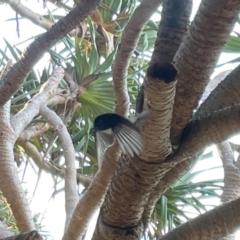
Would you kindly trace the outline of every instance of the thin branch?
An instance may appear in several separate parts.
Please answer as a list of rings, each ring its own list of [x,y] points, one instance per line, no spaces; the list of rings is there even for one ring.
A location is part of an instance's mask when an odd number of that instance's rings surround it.
[[[44,160],[41,154],[36,147],[36,146],[29,142],[28,141],[18,140],[17,143],[18,144],[23,147],[23,148],[28,156],[32,158],[34,162],[39,168],[39,169],[43,170],[47,173],[63,178],[65,177],[65,169],[56,167],[47,161]],[[85,176],[81,174],[77,173],[77,182],[81,183],[86,189],[90,184],[92,182],[92,178]]]
[[[218,152],[223,164],[224,174],[224,183],[223,192],[221,196],[221,200],[222,202],[226,202],[239,198],[240,194],[240,171],[239,166],[235,165],[235,162],[233,152],[230,145],[228,141],[225,141],[217,145]]]
[[[86,18],[92,10],[96,8],[100,1],[101,0],[81,0],[77,5],[67,16],[63,18],[53,25],[51,29],[39,37],[26,49],[21,58],[7,74],[0,83],[0,93],[1,97],[0,101],[0,105],[2,105],[11,98],[14,93],[18,90],[24,80],[24,79],[32,68],[47,50],[63,37],[78,24]]]
[[[17,223],[17,225],[20,231],[27,231],[32,230],[35,228],[28,203],[19,179],[17,170],[15,166],[13,149],[15,141],[15,133],[10,123],[10,108],[11,104],[10,100],[0,107],[0,159],[1,157],[0,166],[0,187],[2,190],[3,194],[10,206]],[[6,66],[5,71],[10,70]],[[5,75],[5,72],[2,74]]]
[[[217,145],[217,148],[221,159],[223,164],[224,174],[224,182],[223,191],[221,196],[221,200],[223,203],[226,202],[239,198],[240,194],[240,170],[238,165],[238,168],[235,164],[233,152],[230,145],[228,141],[225,141]],[[220,240],[235,240],[235,233],[231,233],[233,234],[228,234],[217,239]]]
[[[87,190],[84,194],[80,199],[75,210],[72,218],[66,231],[64,235],[63,240],[75,240],[83,236],[93,215],[96,211],[101,205],[102,203],[115,170],[116,163],[114,160],[119,158],[120,153],[119,149],[115,143],[111,148],[108,148],[103,161],[101,168],[102,170],[97,172],[91,184]]]
[[[162,0],[143,0],[142,2],[136,9],[132,15],[128,23],[124,29],[122,36],[121,42],[119,46],[113,67],[113,81],[116,98],[117,103],[116,104],[115,112],[120,115],[127,116],[128,112],[129,104],[129,98],[128,94],[126,76],[127,78],[128,67],[130,59],[137,44],[143,28],[152,15],[161,4]]]
[[[43,106],[40,110],[40,114],[54,127],[62,144],[63,152],[65,159],[66,168],[65,173],[65,197],[66,203],[65,201],[66,213],[66,226],[68,226],[68,224],[72,216],[72,214],[76,206],[78,201],[77,184],[76,176],[75,157],[75,150],[73,146],[71,138],[65,125],[62,121],[60,117],[53,111],[48,108]]]
[[[51,106],[61,104],[66,104],[67,100],[68,102],[69,100],[68,98],[63,96],[55,95],[55,96],[48,100],[47,105],[47,106]]]
[[[54,23],[46,19],[40,15],[34,12],[30,9],[25,6],[18,0],[4,0],[1,2],[4,2],[10,5],[13,10],[17,13],[33,22],[35,24],[42,27],[47,30],[51,28]]]
[[[239,96],[240,88],[240,65],[238,65],[233,71],[226,76],[224,80],[220,82],[217,86],[210,94],[207,98],[201,105],[194,116],[194,118],[197,118],[213,112],[217,110],[232,106],[239,104],[240,100],[240,94]]]
[[[48,130],[50,126],[47,124],[37,124],[35,125],[30,127],[26,129],[22,132],[21,133],[18,139],[18,141],[27,141],[34,137],[38,136],[42,134]]]
[[[16,138],[18,138],[19,135],[23,130],[32,120],[39,112],[40,107],[46,103],[50,98],[54,96],[58,85],[63,77],[64,73],[64,69],[61,67],[59,67],[54,70],[52,75],[51,76],[47,81],[41,88],[38,94],[37,94],[30,100],[28,102],[23,109],[16,114],[11,120],[11,124],[13,129],[14,129]]]

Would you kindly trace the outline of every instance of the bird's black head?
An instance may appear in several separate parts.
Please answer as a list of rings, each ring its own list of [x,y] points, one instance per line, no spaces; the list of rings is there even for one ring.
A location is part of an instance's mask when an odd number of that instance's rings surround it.
[[[107,129],[116,127],[118,124],[122,122],[122,117],[116,114],[108,113],[98,116],[94,121],[94,130],[97,131],[105,130]]]

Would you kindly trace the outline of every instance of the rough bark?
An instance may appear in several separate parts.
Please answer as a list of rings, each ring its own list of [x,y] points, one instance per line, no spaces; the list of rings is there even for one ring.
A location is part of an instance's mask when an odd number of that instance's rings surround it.
[[[194,118],[199,118],[197,117],[203,116],[230,105],[234,105],[233,103],[238,101],[238,95],[234,93],[233,89],[238,89],[238,77],[240,68],[238,67],[226,76],[224,80],[218,79],[221,83],[217,86],[214,81],[212,84],[210,81],[211,86],[207,88],[209,93],[205,94],[204,100],[205,100],[198,110],[194,116]],[[158,184],[153,190],[147,204],[143,214],[143,221],[145,225],[146,225],[150,218],[155,205],[157,201],[172,184],[187,171],[196,160],[198,155],[196,155],[177,165],[173,168],[160,180]],[[233,83],[234,87],[232,90],[231,83]],[[227,91],[228,88],[231,88],[231,90]],[[232,169],[232,170],[236,171],[236,168]],[[215,86],[217,89],[214,90]],[[230,100],[232,97],[232,101]],[[233,94],[230,93],[233,92]]]
[[[221,52],[221,50],[231,31],[238,16],[240,5],[240,1],[230,0],[212,0],[214,1],[203,0],[193,21],[187,35],[184,38],[174,59],[174,65],[177,70],[179,75],[174,106],[171,133],[171,140],[176,149],[179,144],[180,136],[184,128],[192,117],[194,109],[196,109],[200,98],[209,80],[216,63]]]
[[[178,50],[179,46],[182,41],[183,37],[186,33],[189,24],[189,20],[191,12],[192,4],[192,0],[164,0],[162,6],[163,9],[161,15],[161,20],[158,29],[157,38],[155,42],[154,50],[152,56],[150,64],[159,63],[159,64],[167,62],[171,63],[177,50]]]
[[[136,226],[131,227],[115,228],[109,226],[103,222],[101,218],[98,219],[97,227],[94,233],[93,239],[98,240],[105,239],[124,240],[138,240],[142,238],[143,228],[142,224],[140,223]]]
[[[139,157],[145,161],[154,162],[158,162],[163,160],[172,153],[172,150],[170,140],[170,129],[173,105],[174,101],[175,93],[175,89],[177,81],[177,73],[174,67],[170,64],[157,64],[157,63],[150,66],[148,70],[143,84],[144,90],[144,104],[143,108],[148,111],[148,115],[145,121],[141,121],[138,126],[143,137],[144,145],[143,149],[139,156]]]
[[[144,223],[146,223],[150,216],[154,203],[177,179],[187,171],[196,160],[199,155],[204,148],[208,146],[212,143],[218,143],[223,141],[229,138],[232,134],[236,134],[236,129],[239,129],[238,123],[240,115],[239,114],[239,106],[238,106],[222,110],[203,118],[193,121],[193,125],[195,125],[187,134],[186,140],[180,148],[178,152],[168,161],[162,164],[161,167],[168,166],[169,170],[159,182],[157,186],[153,189],[152,194],[148,201],[146,209],[143,216]],[[228,122],[232,116],[233,122]],[[194,123],[194,122],[198,124],[196,126]],[[233,123],[235,125],[233,128]],[[231,128],[228,127],[232,126]]]
[[[197,158],[197,156],[192,156],[192,157],[180,163],[173,167],[161,178],[160,179],[158,183],[151,191],[151,193],[146,204],[145,203],[144,211],[142,216],[142,220],[145,230],[146,230],[156,204],[159,199],[171,186],[174,183],[189,170]]]
[[[152,189],[155,188],[158,181],[168,171],[171,166],[167,163],[160,166],[160,160],[164,160],[171,152],[171,146],[169,140],[169,133],[163,133],[163,139],[158,140],[156,136],[163,129],[167,128],[167,132],[169,132],[170,116],[172,112],[172,100],[174,96],[170,90],[171,94],[165,94],[164,101],[168,96],[170,100],[170,109],[165,108],[157,117],[159,130],[153,133],[153,142],[157,139],[161,145],[167,143],[162,147],[163,153],[157,148],[157,154],[153,157],[144,152],[141,160],[137,157],[130,159],[122,157],[118,165],[104,205],[101,211],[101,216],[98,221],[97,230],[94,235],[95,239],[109,239],[109,237],[121,239],[136,239],[141,236],[142,226],[140,221],[144,210],[144,206]],[[233,133],[233,128],[239,127],[239,109],[231,108],[214,114],[207,118],[189,125],[184,134],[182,140],[184,144],[172,160],[177,162],[177,156],[181,160],[187,159],[201,150],[205,145],[215,141],[224,140],[228,135]],[[115,165],[115,161],[119,157],[118,148],[115,146],[107,151],[102,171],[97,174],[95,180],[80,201],[65,235],[64,239],[76,239],[83,234],[90,218],[101,202],[105,194],[112,176]],[[115,90],[118,95],[119,93],[116,111],[124,115],[128,108],[128,97],[126,91],[126,71],[129,57],[128,53],[134,50],[137,37],[131,42],[132,38],[131,34],[136,30],[141,31],[137,28],[142,24],[138,25],[133,21],[131,26],[137,29],[130,29],[131,37],[123,38],[119,51],[119,58],[116,62],[122,61],[123,65],[114,73],[119,79],[115,78]],[[222,19],[221,10],[230,2],[234,4],[230,7],[239,7],[232,1],[225,1],[226,5],[223,8],[222,1],[218,1],[216,5],[219,11],[213,11],[205,8],[208,21],[212,11],[214,16],[224,25],[220,26],[224,36],[217,35],[217,40],[221,38],[213,52],[210,54],[213,59],[206,61],[207,71],[200,70],[191,62],[194,66],[187,73],[195,72],[199,75],[199,79],[208,74],[211,69],[210,65],[216,60],[215,54],[219,52],[221,40],[225,37],[227,31],[226,22],[232,20],[235,15],[230,10],[226,19]],[[192,58],[185,51],[193,46],[189,42],[197,43],[191,38],[194,33],[194,27],[199,26],[197,20],[196,21],[189,38],[192,39],[186,41],[188,45],[181,49],[179,56],[182,54],[184,62],[189,69],[187,58],[196,60],[196,64],[200,63],[194,57],[199,58],[203,63],[203,56],[207,52],[202,53],[196,52]],[[152,83],[156,88],[146,97],[153,95],[153,100],[149,105],[154,107],[154,101],[159,103],[157,97],[161,95],[156,83]],[[200,89],[195,89],[196,85],[181,84],[179,89],[185,91],[189,87],[196,95],[196,92],[200,93]],[[216,136],[213,136],[216,131],[216,125],[224,127],[224,130]],[[200,49],[204,49],[205,43],[208,44],[209,38],[204,42],[199,41]],[[187,120],[180,127],[178,134],[189,120],[189,115]],[[170,182],[166,182],[162,189],[166,188]],[[187,111],[193,111],[192,104],[189,108]],[[163,114],[167,114],[166,118],[160,119]],[[147,86],[147,82],[146,87],[150,93],[151,86]],[[182,67],[180,60],[175,63]],[[206,1],[203,1],[205,5],[212,5]],[[151,117],[148,123],[153,129],[151,122]],[[186,76],[182,70],[182,79]],[[160,126],[159,122],[163,122],[165,126]],[[213,39],[216,43],[216,34]],[[187,97],[184,94],[182,101]],[[202,20],[199,13],[198,19]],[[230,120],[230,126],[226,122]],[[148,130],[143,136],[147,136]],[[144,161],[150,160],[148,164]],[[216,12],[221,13],[216,16]],[[176,89],[172,86],[171,90]],[[123,206],[119,207],[120,202]],[[152,79],[146,81],[152,82]],[[196,99],[198,96],[193,95]],[[196,138],[200,136],[200,140]],[[166,137],[165,141],[161,141]],[[231,129],[226,130],[227,127]]]
[[[232,72],[228,74],[225,78],[211,93],[207,98],[201,105],[194,116],[194,118],[200,117],[217,110],[236,105],[240,103],[240,99],[239,95],[240,89],[240,83],[239,79],[240,73],[240,64],[239,66],[235,68]]]
[[[217,143],[224,141],[237,133],[236,129],[239,129],[240,110],[240,106],[234,106],[217,111],[205,117],[200,118],[191,122],[185,129],[181,140],[182,144],[179,149],[176,155],[167,162],[180,162],[185,160],[189,157],[194,156],[200,152],[206,147],[212,144]],[[218,130],[221,129],[221,131]]]
[[[112,239],[111,236],[113,232],[122,237],[127,230],[127,239],[139,239],[143,233],[139,229],[142,227],[140,221],[143,210],[152,186],[156,183],[156,179],[160,178],[163,173],[159,169],[159,165],[147,163],[137,158],[130,159],[123,155],[122,156],[118,163],[109,189],[100,213],[93,239]]]
[[[159,24],[157,37],[154,48],[150,64],[157,62],[159,63],[172,62],[173,58],[181,43],[184,35],[185,35],[190,21],[189,20],[193,1],[189,0],[180,1],[172,0],[165,1],[163,3],[163,8],[161,16],[161,20]],[[181,170],[184,172],[187,162],[182,163],[183,167],[176,167],[170,171],[172,173],[167,173],[164,178],[160,180],[158,185],[152,190],[148,200],[145,207],[142,218],[143,223],[145,229],[146,229],[152,213],[156,203],[160,197],[162,193],[161,188],[166,189],[182,174]],[[139,96],[144,96],[140,91]],[[136,105],[140,101],[136,100]],[[160,92],[163,90],[159,88]]]
[[[217,29],[218,34],[221,35],[221,37],[219,43],[216,44],[217,47],[215,48],[211,57],[213,57],[214,59],[212,60],[216,61],[217,57],[215,58],[215,55],[220,52],[221,47],[223,44],[222,40],[223,38],[226,39],[233,25],[233,21],[235,21],[237,15],[237,11],[234,11],[236,12],[232,15],[230,14],[231,21],[227,20],[226,20],[223,26],[224,27],[226,28],[224,33],[222,37],[221,33],[220,34],[219,29]],[[106,201],[108,204],[108,206],[112,205],[113,206],[105,211],[106,212],[113,213],[114,217],[113,216],[109,217],[106,217],[107,214],[106,213],[104,218],[104,213],[103,213],[105,205],[105,203],[102,209],[101,214],[103,214],[101,221],[103,223],[109,227],[113,225],[116,230],[116,222],[120,223],[119,224],[119,226],[126,226],[126,223],[122,224],[121,220],[119,219],[114,219],[115,216],[117,218],[114,213],[115,213],[116,204],[112,203],[111,205],[107,200]],[[140,199],[140,201],[138,202],[128,198],[127,199],[128,204],[131,204],[131,200],[134,204],[136,203],[135,207],[136,206],[138,206],[140,212],[142,212],[143,207],[142,209],[141,203],[144,203],[144,200],[146,203],[146,198],[148,195],[147,193],[143,194],[141,191],[141,194],[137,195],[135,194],[136,199]],[[115,183],[110,185],[109,194],[111,191],[111,188],[115,189],[113,190],[112,191],[114,194],[111,198],[109,196],[109,200],[110,198],[112,202],[114,202],[114,198],[113,196],[118,196],[117,199],[121,198],[120,193],[120,191],[118,191],[114,190],[117,189],[111,186],[118,186],[119,189],[120,185]],[[131,179],[129,176],[128,181],[128,182],[125,180],[118,181],[123,183],[124,181],[125,191],[126,192],[131,192],[131,185],[129,181]],[[134,224],[132,223],[135,221],[135,226],[138,226],[139,223],[140,222],[135,220],[140,216],[136,214],[136,218],[134,219],[130,219],[126,217],[126,221],[130,221],[129,222],[128,228],[130,226],[131,228]],[[207,79],[209,79],[209,75],[212,70],[213,66],[209,68],[210,62],[208,66],[207,64],[207,70],[211,69],[211,71],[207,71],[208,76]],[[127,175],[126,172],[128,170],[122,171],[117,171],[119,170],[115,171],[118,172],[118,176],[121,176],[123,173]],[[163,175],[161,175],[164,171],[161,172],[161,174],[158,174],[155,172],[152,172],[152,175],[154,175],[154,173],[156,173],[156,181],[160,175],[160,178]],[[124,211],[124,209],[123,209],[121,209],[121,219],[125,219]],[[163,164],[162,168],[169,166],[170,168],[170,166],[167,162],[165,165]],[[128,161],[126,159],[125,164],[128,166],[133,167],[133,166],[126,162]],[[99,230],[98,235],[98,237],[101,238],[101,233]],[[199,148],[199,149],[194,148],[194,150],[200,151],[200,147],[198,144]],[[136,181],[135,182],[136,185],[137,180],[133,178],[132,182]],[[200,54],[204,55],[204,58],[206,56],[206,52],[203,53]],[[186,124],[189,120],[192,117],[189,117],[185,123]],[[190,39],[194,42],[192,43],[193,45],[195,44],[194,40],[196,39]],[[186,98],[185,94],[184,96],[180,96],[184,99],[186,99]],[[192,154],[191,155],[195,154],[195,151],[194,151],[190,153]],[[208,28],[206,32],[210,32]],[[193,90],[194,94],[196,93],[194,91],[196,89],[193,89]],[[194,99],[197,96],[195,95],[193,96]],[[133,175],[134,170],[131,169]],[[140,189],[140,184],[138,185],[137,185]],[[213,63],[211,58],[211,64]],[[134,216],[132,212],[131,216]],[[185,160],[187,157],[188,156],[185,156]],[[105,199],[108,199],[108,195],[107,194],[107,198]],[[222,25],[221,27],[221,31],[222,31]],[[192,84],[191,86],[191,91],[192,89]],[[187,152],[185,148],[185,153]],[[98,234],[95,234],[95,238],[96,236]],[[190,40],[187,42],[190,43]],[[203,43],[204,47],[206,46]],[[226,22],[229,24],[225,24]],[[197,51],[196,49],[196,53],[198,53]],[[185,88],[186,90],[186,86],[184,86]],[[185,108],[184,104],[181,106],[184,106]],[[183,113],[181,110],[181,114]],[[113,183],[115,180],[112,181],[112,182]],[[184,49],[184,47],[181,48]],[[208,51],[210,49],[209,47]],[[183,128],[185,126],[184,124]],[[151,186],[154,187],[154,185]],[[127,213],[126,216],[128,216]],[[100,229],[100,228],[101,227],[97,228]],[[202,90],[203,92],[203,87]],[[226,120],[225,123],[226,125]],[[166,171],[169,169],[165,170]],[[121,202],[120,200],[118,201]],[[124,208],[127,209],[129,208]],[[229,23],[230,21],[230,25]],[[111,212],[110,210],[111,208]],[[109,220],[110,218],[110,222]]]

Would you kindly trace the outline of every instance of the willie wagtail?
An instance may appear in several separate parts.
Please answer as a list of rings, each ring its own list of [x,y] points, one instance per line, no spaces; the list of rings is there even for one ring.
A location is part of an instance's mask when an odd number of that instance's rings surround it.
[[[127,155],[132,157],[137,154],[141,151],[143,145],[141,136],[138,130],[133,123],[129,120],[117,114],[110,113],[106,113],[99,116],[94,120],[94,124],[93,131],[95,132],[95,136],[97,153],[98,164],[100,168],[103,158],[103,156],[107,148],[112,146],[116,139],[123,153]]]

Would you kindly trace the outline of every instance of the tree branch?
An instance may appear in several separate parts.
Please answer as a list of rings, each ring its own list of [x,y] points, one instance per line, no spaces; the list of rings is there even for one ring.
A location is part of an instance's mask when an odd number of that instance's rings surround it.
[[[162,0],[143,0],[134,12],[131,17],[123,32],[121,42],[118,48],[117,54],[114,62],[113,69],[113,84],[117,102],[116,104],[115,113],[125,116],[127,116],[128,112],[129,104],[129,99],[127,87],[127,83],[126,79],[127,75],[129,62],[141,34],[143,28],[152,15],[161,4]]]
[[[18,141],[27,141],[31,139],[33,137],[39,136],[40,135],[45,132],[49,129],[49,124],[37,124],[35,125],[30,127],[26,129],[22,132],[21,133],[18,139]]]
[[[11,104],[9,100],[4,105],[0,107],[0,160],[0,187],[2,190],[3,194],[10,206],[17,223],[17,225],[20,231],[27,231],[35,229],[34,224],[30,211],[29,206],[20,182],[18,176],[17,170],[15,166],[13,149],[15,141],[15,133],[10,123],[10,108]],[[9,69],[6,67],[2,75],[3,77]]]
[[[239,217],[240,199],[229,202],[201,215],[194,219],[176,228],[172,231],[157,240],[182,240],[182,239],[186,240],[190,240],[199,239],[199,235],[203,239],[218,239],[218,238],[234,232],[238,229],[239,225]]]
[[[47,30],[51,28],[54,23],[49,20],[46,19],[40,15],[34,12],[30,9],[22,4],[19,0],[2,0],[2,2],[4,2],[10,5],[13,10],[17,13],[33,22],[35,24],[42,27]]]
[[[239,66],[235,68],[232,72],[227,75],[224,80],[219,83],[217,87],[213,90],[207,98],[201,105],[194,116],[194,118],[197,118],[221,109],[239,104],[240,100],[239,91],[240,93],[240,83],[239,79],[240,73],[240,64]]]
[[[214,143],[219,143],[223,141],[236,134],[237,134],[236,129],[240,129],[240,105],[232,107],[226,108],[215,112],[205,117],[200,118],[192,121],[185,129],[181,140],[181,144],[179,149],[175,156],[165,163],[168,164],[171,162],[180,162],[197,155],[200,152],[206,147]]]
[[[186,33],[189,24],[189,20],[192,6],[192,0],[186,0],[182,1],[174,0],[164,0],[163,3],[160,23],[159,24],[157,36],[150,64],[159,63],[172,62],[173,58],[176,53],[183,38]],[[146,230],[151,216],[156,203],[162,194],[161,189],[167,189],[181,174],[185,169],[186,161],[180,164],[184,166],[182,171],[182,166],[173,168],[161,179],[156,187],[152,189],[147,202],[145,205],[142,220],[144,226],[144,230]],[[160,91],[156,95],[157,97],[162,90],[163,89],[159,89]],[[167,140],[167,143],[169,140],[169,134]],[[169,175],[174,176],[169,178]]]
[[[189,20],[191,12],[192,4],[192,0],[164,0],[162,8],[163,8],[161,15],[161,20],[159,24],[157,36],[155,43],[154,49],[151,60],[150,65],[156,63],[167,63],[165,62],[171,63],[174,57],[175,53],[176,53],[183,38],[187,31],[188,26],[190,21]]]
[[[122,155],[116,167],[116,170],[101,210],[98,222],[93,239],[108,239],[112,232],[116,233],[116,236],[121,236],[127,230],[129,230],[129,239],[139,239],[142,234],[140,221],[143,213],[144,207],[152,188],[156,186],[158,180],[162,177],[164,173],[160,167],[161,163],[152,163],[144,161],[136,157],[130,159],[124,155]],[[118,204],[123,203],[125,204]]]
[[[157,186],[153,190],[147,203],[143,215],[143,220],[145,227],[152,213],[153,208],[157,201],[168,188],[181,176],[187,171],[196,160],[201,153],[203,149],[213,143],[221,142],[225,140],[231,136],[231,135],[236,134],[236,129],[240,128],[239,122],[240,116],[240,106],[234,107],[218,111],[206,117],[201,118],[192,122],[193,125],[186,129],[185,136],[183,135],[187,139],[180,148],[176,155],[172,158],[161,165],[161,168],[165,168],[167,172],[160,180]],[[167,168],[171,170],[167,171]]]
[[[31,143],[27,141],[22,140],[18,140],[17,143],[18,144],[23,147],[23,148],[28,156],[32,158],[34,162],[39,168],[39,169],[43,170],[47,173],[63,178],[65,177],[65,169],[59,168],[44,160],[41,154],[36,147],[36,146]],[[91,178],[78,173],[77,174],[77,182],[79,182],[86,188],[89,186],[92,181],[92,179]]]
[[[39,112],[40,107],[46,103],[49,99],[55,95],[57,87],[63,77],[64,73],[64,69],[61,67],[57,67],[59,68],[56,68],[51,76],[41,88],[38,94],[37,94],[30,100],[28,102],[23,109],[16,114],[11,120],[11,124],[14,131],[17,139],[19,135],[23,130],[32,120]]]
[[[222,202],[226,202],[239,198],[240,194],[240,171],[239,166],[235,164],[235,162],[233,152],[230,145],[228,141],[225,141],[217,145],[218,152],[223,164],[224,174],[224,183],[223,192],[221,196],[221,200]]]
[[[171,142],[177,147],[179,143],[179,138],[184,128],[192,117],[193,111],[197,106],[200,98],[208,81],[220,54],[223,46],[227,40],[237,18],[240,8],[240,1],[230,0],[212,0],[214,1],[203,0],[193,21],[187,35],[185,37],[174,59],[174,65],[177,70],[179,75],[173,112],[173,116],[171,132]],[[199,36],[203,36],[200,39]]]
[[[171,187],[174,182],[182,176],[189,170],[196,160],[198,156],[195,156],[182,162],[173,167],[168,171],[165,174],[159,181],[157,185],[151,190],[151,193],[146,204],[145,203],[144,211],[142,216],[142,220],[145,230],[146,230],[155,206],[160,197]]]
[[[54,127],[57,133],[59,138],[62,143],[62,147],[65,160],[66,167],[65,172],[65,198],[66,218],[66,222],[65,226],[67,227],[78,201],[77,184],[76,176],[75,157],[75,150],[73,146],[71,138],[65,125],[62,121],[61,119],[55,112],[44,106],[40,108],[40,114]]]
[[[171,154],[172,150],[170,140],[170,127],[172,115],[173,104],[174,102],[177,73],[173,65],[165,63],[166,64],[159,64],[155,63],[148,68],[147,74],[144,81],[144,109],[148,109],[149,113],[148,117],[145,121],[141,121],[138,125],[140,131],[143,138],[144,146],[142,151],[139,156],[139,157],[145,161],[154,162],[164,160],[167,156]]]

